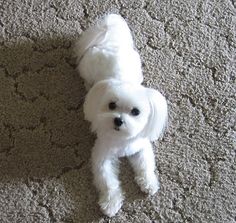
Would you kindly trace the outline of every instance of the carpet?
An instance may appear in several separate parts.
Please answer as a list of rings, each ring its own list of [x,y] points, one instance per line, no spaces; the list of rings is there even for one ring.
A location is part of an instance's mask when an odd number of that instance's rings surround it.
[[[236,70],[236,3],[232,0],[215,0],[211,1],[199,0],[149,0],[114,0],[108,1],[86,0],[59,0],[55,1],[41,0],[18,0],[14,1],[0,0],[0,223],[32,223],[135,222],[186,222],[229,223],[236,222],[236,136],[235,132],[236,86],[235,82]],[[89,123],[84,120],[82,105],[86,94],[83,81],[75,70],[75,59],[72,52],[74,43],[84,29],[108,12],[120,13],[127,21],[132,31],[138,51],[141,56],[144,75],[144,85],[160,90],[168,100],[169,114],[168,128],[162,140],[154,143],[157,169],[161,184],[159,193],[151,197],[144,195],[133,181],[134,175],[126,159],[121,159],[121,168],[120,177],[126,198],[123,207],[115,217],[109,218],[101,213],[97,204],[98,196],[92,183],[90,154],[95,138],[89,129]]]

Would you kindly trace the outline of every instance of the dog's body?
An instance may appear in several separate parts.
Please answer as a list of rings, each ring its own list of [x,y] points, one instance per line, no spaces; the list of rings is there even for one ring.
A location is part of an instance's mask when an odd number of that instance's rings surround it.
[[[128,156],[135,173],[135,179],[143,191],[152,194],[156,193],[159,187],[159,183],[155,174],[155,161],[151,143],[159,137],[163,131],[167,120],[167,106],[165,98],[156,90],[146,88],[141,85],[143,79],[139,54],[135,51],[132,36],[128,27],[124,19],[118,15],[111,14],[107,16],[96,25],[84,32],[77,45],[76,49],[78,69],[81,75],[85,80],[86,85],[89,91],[86,97],[84,107],[85,119],[91,122],[92,126],[92,131],[96,132],[97,138],[92,153],[92,160],[94,179],[95,185],[100,193],[99,203],[102,210],[106,215],[111,216],[115,215],[122,205],[123,197],[118,178],[117,165],[118,158],[124,156]]]
[[[96,26],[89,29],[82,35],[76,47],[77,49],[77,59],[78,69],[82,78],[84,78],[86,82],[90,87],[99,81],[112,78],[123,81],[137,82],[139,85],[143,80],[141,65],[141,61],[138,53],[134,49],[133,40],[128,27],[124,19],[117,15],[109,15],[99,22]]]

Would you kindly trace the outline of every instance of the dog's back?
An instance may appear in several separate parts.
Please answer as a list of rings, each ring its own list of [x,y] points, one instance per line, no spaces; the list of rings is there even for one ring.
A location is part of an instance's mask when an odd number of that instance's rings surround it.
[[[129,28],[126,22],[121,16],[114,14],[110,14],[105,17],[94,26],[85,31],[81,36],[76,45],[75,51],[76,50],[78,69],[81,76],[86,80],[87,84],[92,85],[98,81],[105,79],[112,78],[128,81],[132,81],[141,83],[142,81],[141,63],[139,55],[134,49],[133,39]]]
[[[75,51],[77,58],[77,62],[81,60],[81,57],[85,54],[88,49],[94,46],[97,46],[101,44],[104,44],[109,41],[109,44],[113,44],[114,46],[119,45],[129,46],[133,46],[133,42],[131,34],[129,28],[126,23],[124,19],[119,15],[115,14],[110,14],[105,17],[101,20],[94,26],[91,27],[84,32],[82,34],[75,47]]]

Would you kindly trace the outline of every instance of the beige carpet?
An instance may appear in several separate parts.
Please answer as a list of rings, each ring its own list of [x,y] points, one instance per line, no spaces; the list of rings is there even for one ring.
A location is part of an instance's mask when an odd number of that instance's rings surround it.
[[[184,222],[231,223],[236,222],[236,147],[235,143],[236,89],[235,79],[236,73],[236,3],[232,0],[181,0],[133,1],[124,0],[104,1],[88,0],[90,1],[68,0],[51,1],[45,0],[0,0],[0,223],[43,223],[126,222]],[[83,120],[82,104],[85,93],[83,83],[75,69],[75,61],[72,55],[72,45],[82,31],[99,17],[110,12],[120,13],[128,22],[133,32],[137,47],[142,57],[145,80],[143,84],[160,90],[168,98],[169,112],[169,125],[163,140],[155,143],[157,165],[161,183],[160,193],[152,197],[145,197],[133,181],[134,176],[126,160],[122,158],[121,167],[121,179],[126,198],[124,205],[117,215],[111,219],[102,215],[97,204],[97,194],[92,184],[92,178],[90,170],[90,153],[95,137],[89,132],[89,124]]]

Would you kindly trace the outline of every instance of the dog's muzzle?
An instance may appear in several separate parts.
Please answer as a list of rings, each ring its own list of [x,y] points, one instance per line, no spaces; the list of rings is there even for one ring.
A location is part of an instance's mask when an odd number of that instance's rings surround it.
[[[119,131],[120,130],[119,127],[121,127],[123,125],[124,121],[120,118],[117,117],[115,118],[114,119],[115,130]]]

